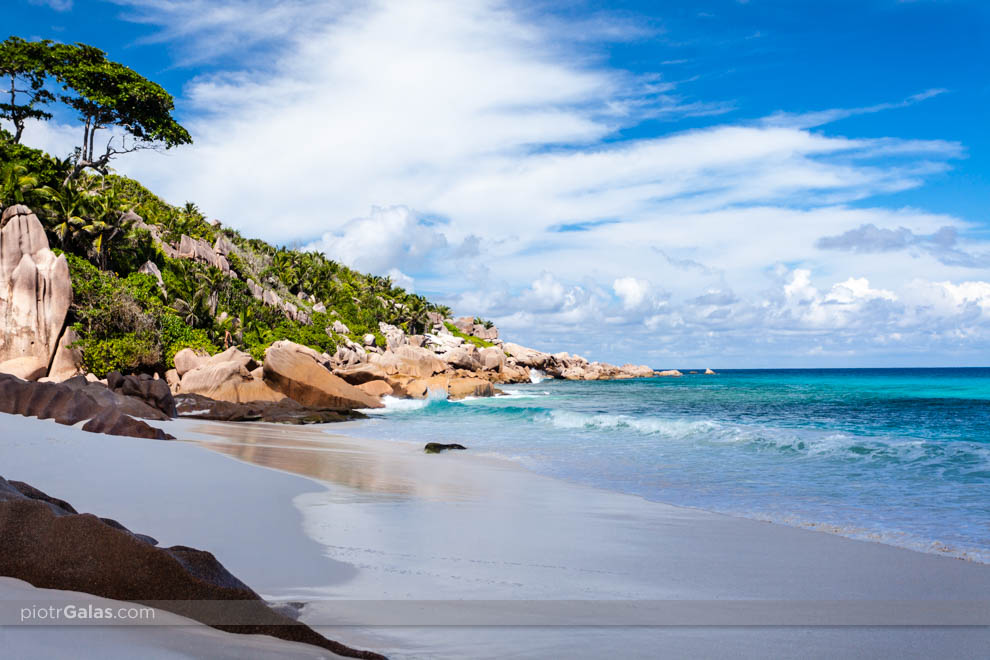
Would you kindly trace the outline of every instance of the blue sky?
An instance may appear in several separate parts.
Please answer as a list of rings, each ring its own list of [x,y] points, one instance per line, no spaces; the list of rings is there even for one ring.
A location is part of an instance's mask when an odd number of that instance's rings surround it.
[[[492,317],[517,341],[609,360],[647,362],[655,366],[888,366],[986,364],[990,338],[990,131],[985,130],[990,90],[990,8],[983,2],[869,0],[820,2],[710,0],[690,2],[356,2],[229,0],[13,0],[5,21],[16,35],[91,43],[170,89],[197,144],[171,154],[131,156],[117,165],[175,201],[195,200],[209,213],[253,236],[316,249],[362,269],[386,273],[462,313]],[[76,129],[62,119],[29,132],[26,140],[58,152],[69,149]]]

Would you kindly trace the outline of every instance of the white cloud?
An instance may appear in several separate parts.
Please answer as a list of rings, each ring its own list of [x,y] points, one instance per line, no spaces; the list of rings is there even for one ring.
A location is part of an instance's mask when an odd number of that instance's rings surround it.
[[[649,281],[630,277],[617,278],[613,283],[613,290],[617,296],[621,299],[623,307],[627,309],[634,309],[641,306],[647,299],[651,287]]]
[[[399,268],[419,268],[438,251],[446,247],[447,242],[443,234],[423,222],[407,207],[397,206],[386,208],[373,208],[369,216],[354,219],[347,223],[337,232],[327,232],[317,241],[305,245],[303,249],[322,252],[331,258],[354,268],[375,273],[394,272]]]
[[[918,186],[965,154],[961,145],[950,141],[839,137],[807,129],[852,114],[884,111],[922,101],[940,90],[866,108],[826,110],[813,116],[778,114],[764,122],[730,123],[617,141],[618,131],[650,119],[721,113],[729,108],[693,98],[666,78],[615,70],[601,56],[601,39],[640,38],[636,26],[601,15],[584,37],[579,26],[497,1],[346,2],[234,0],[118,0],[134,19],[161,26],[157,36],[182,62],[256,53],[240,66],[196,78],[178,101],[197,144],[162,156],[147,154],[121,159],[118,164],[173,201],[196,200],[205,211],[249,234],[284,243],[302,243],[356,268],[391,275],[451,304],[458,313],[492,316],[518,339],[622,361],[702,355],[747,364],[778,364],[786,355],[876,355],[878,337],[908,353],[934,354],[930,338],[963,327],[973,356],[990,342],[985,321],[986,298],[973,275],[990,250],[960,218],[915,209],[870,207],[864,199]],[[51,125],[28,134],[62,154],[74,133]]]
[[[73,0],[29,0],[29,3],[36,6],[46,6],[55,11],[62,12],[71,10],[73,6]]]

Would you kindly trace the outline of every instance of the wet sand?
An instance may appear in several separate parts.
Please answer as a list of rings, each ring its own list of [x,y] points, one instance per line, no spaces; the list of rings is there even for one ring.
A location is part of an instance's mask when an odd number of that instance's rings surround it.
[[[184,442],[159,442],[91,435],[45,422],[3,416],[18,438],[0,445],[0,475],[29,482],[83,510],[115,518],[136,531],[156,536],[164,544],[180,543],[210,550],[234,573],[268,598],[307,600],[302,620],[317,626],[335,619],[334,600],[620,600],[945,601],[984,601],[990,593],[990,566],[826,534],[666,505],[535,475],[512,463],[461,452],[426,455],[416,446],[332,435],[348,426],[295,427],[261,424],[225,424],[178,420],[166,429]],[[398,657],[917,657],[982,657],[990,641],[987,627],[638,627],[357,627],[320,628],[331,638]]]

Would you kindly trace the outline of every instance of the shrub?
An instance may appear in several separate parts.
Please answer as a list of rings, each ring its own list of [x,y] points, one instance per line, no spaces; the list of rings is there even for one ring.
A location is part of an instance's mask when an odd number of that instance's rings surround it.
[[[159,364],[161,355],[159,348],[151,335],[141,336],[131,333],[100,339],[85,335],[80,323],[73,327],[84,336],[75,346],[81,350],[83,363],[88,371],[102,378],[112,371],[127,373],[136,371]]]
[[[159,317],[160,339],[162,346],[162,362],[167,369],[174,368],[174,358],[176,353],[185,348],[204,351],[210,354],[218,352],[217,346],[211,342],[205,330],[192,328],[174,314],[166,312]]]

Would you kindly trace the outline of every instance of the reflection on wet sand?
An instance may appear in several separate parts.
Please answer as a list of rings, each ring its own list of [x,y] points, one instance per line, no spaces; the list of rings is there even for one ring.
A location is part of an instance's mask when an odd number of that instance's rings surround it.
[[[406,445],[368,447],[362,440],[331,435],[316,427],[285,426],[260,423],[226,423],[212,422],[192,427],[196,436],[184,438],[206,448],[251,463],[301,475],[371,493],[438,500],[464,500],[481,496],[477,488],[463,478],[455,460],[447,456],[427,456]]]

